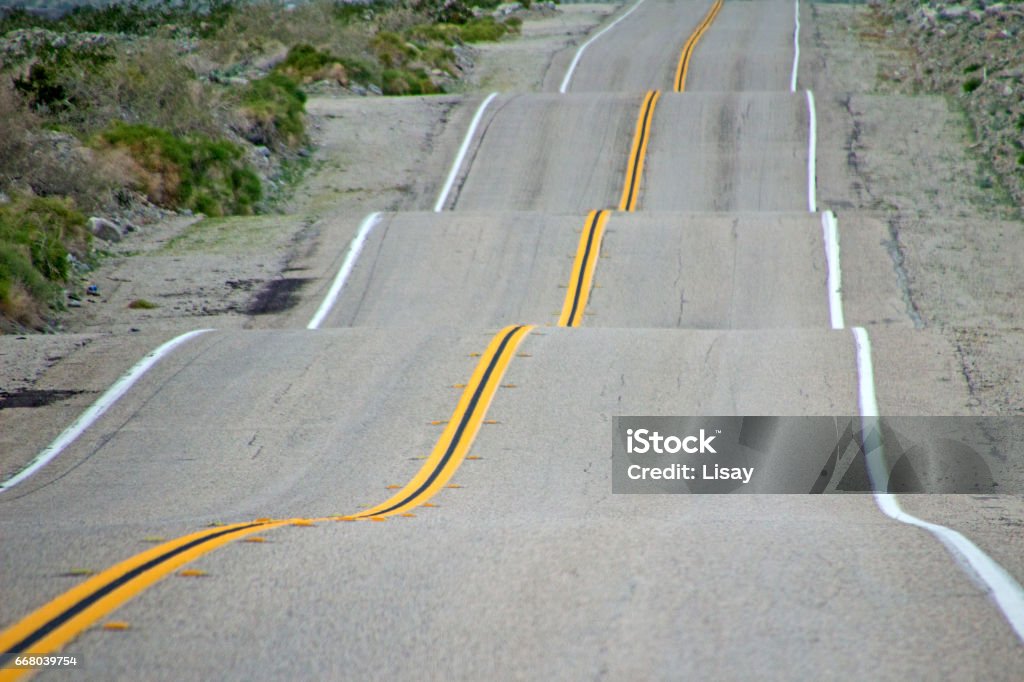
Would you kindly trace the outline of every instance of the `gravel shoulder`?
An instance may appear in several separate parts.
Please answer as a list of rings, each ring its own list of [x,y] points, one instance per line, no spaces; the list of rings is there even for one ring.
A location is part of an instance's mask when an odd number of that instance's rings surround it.
[[[1019,360],[1024,354],[1024,313],[1016,296],[1024,287],[1024,257],[1016,246],[1024,227],[1018,209],[995,181],[968,122],[963,103],[956,96],[909,93],[899,76],[915,69],[915,57],[896,32],[902,28],[881,25],[870,8],[861,5],[813,3],[804,10],[812,16],[802,58],[815,64],[816,80],[800,85],[815,90],[819,117],[818,189],[820,206],[835,209],[842,226],[844,212],[855,211],[874,215],[889,226],[889,239],[878,246],[887,250],[903,292],[906,313],[917,327],[940,331],[956,349],[971,396],[967,409],[981,415],[1014,415],[1024,413],[1024,373]]]

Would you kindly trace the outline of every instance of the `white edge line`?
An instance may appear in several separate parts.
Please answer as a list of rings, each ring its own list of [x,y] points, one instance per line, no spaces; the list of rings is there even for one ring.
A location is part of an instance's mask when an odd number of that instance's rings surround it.
[[[807,169],[808,179],[808,210],[813,213],[817,211],[816,192],[816,146],[817,128],[815,104],[813,94],[810,90],[806,90],[806,96],[809,113],[809,143]]]
[[[876,475],[883,481],[886,475],[880,437],[868,455],[868,471],[873,483],[875,503],[883,513],[894,520],[926,530],[939,540],[956,559],[971,569],[977,579],[983,583],[991,597],[1019,639],[1024,643],[1024,588],[1000,565],[976,545],[959,532],[945,526],[925,521],[906,512],[902,509],[896,496],[890,493],[877,491]],[[859,382],[859,400],[863,430],[866,435],[875,429],[878,410],[875,393],[870,341],[866,329],[855,326],[852,330],[855,339]]]
[[[199,335],[213,330],[207,329],[199,329],[180,335],[160,346],[145,356],[120,378],[73,423],[35,457],[27,466],[14,476],[0,483],[0,492],[7,490],[28,478],[55,458],[97,420],[141,378],[150,368],[180,345]]]
[[[853,327],[852,331],[856,345],[856,355],[858,374],[858,403],[861,417],[877,418],[879,416],[875,391],[874,377],[870,341],[866,330],[862,327]]]
[[[343,262],[328,292],[312,319],[307,325],[307,329],[312,330],[318,329],[322,322],[334,305],[351,272],[367,238],[375,225],[380,221],[381,215],[378,211],[370,214],[364,219],[350,245]]]
[[[564,77],[559,89],[559,93],[565,94],[578,63],[587,47],[601,36],[627,17],[642,4],[645,0],[638,0],[635,5],[602,30],[593,36],[581,45],[577,51]]]
[[[834,213],[830,210],[825,210],[821,216],[827,268],[827,277],[826,282],[828,291],[830,318],[832,329],[836,330],[843,329],[845,325],[841,292],[841,285],[840,249],[837,219]]]
[[[794,50],[794,55],[790,86],[791,92],[795,93],[797,90],[798,68],[800,52],[799,40],[800,32],[800,17],[799,19],[800,7],[799,0],[794,0],[795,10]]]
[[[488,105],[499,94],[493,91],[481,104],[476,112],[456,157],[443,187],[433,208],[433,212],[441,212],[457,176],[476,130]]]

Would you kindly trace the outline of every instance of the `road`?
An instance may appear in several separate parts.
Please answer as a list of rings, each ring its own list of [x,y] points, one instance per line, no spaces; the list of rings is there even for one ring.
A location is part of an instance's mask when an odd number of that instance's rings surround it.
[[[1024,647],[983,573],[969,573],[934,534],[887,516],[873,495],[612,495],[609,436],[616,415],[859,415],[870,381],[881,414],[962,414],[967,388],[947,340],[914,327],[904,314],[878,220],[849,213],[839,216],[843,287],[830,297],[828,231],[814,197],[810,98],[792,90],[794,2],[728,0],[708,22],[713,3],[646,0],[582,54],[566,92],[500,94],[486,107],[444,210],[384,214],[369,228],[340,295],[316,329],[207,332],[165,356],[69,447],[32,477],[0,495],[3,648],[36,636],[25,651],[59,650],[82,660],[73,675],[85,679],[565,679],[934,678],[1021,679]],[[953,497],[915,512],[952,525],[962,502]],[[681,92],[673,92],[682,49],[703,24]],[[20,619],[81,583],[85,586],[28,622]],[[853,327],[871,339],[869,378]],[[1020,580],[1024,562],[1003,553],[1004,567]],[[221,535],[197,539],[187,553],[180,538],[196,532]],[[161,557],[112,568],[148,549]],[[637,182],[630,203],[623,196],[630,176]]]

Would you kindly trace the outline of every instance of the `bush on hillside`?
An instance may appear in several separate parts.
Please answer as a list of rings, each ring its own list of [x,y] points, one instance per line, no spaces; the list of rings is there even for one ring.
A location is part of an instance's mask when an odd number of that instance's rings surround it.
[[[153,203],[170,208],[186,208],[214,216],[233,214],[251,214],[262,195],[260,180],[243,159],[243,150],[237,144],[200,135],[177,137],[165,130],[144,125],[117,122],[97,137],[94,143],[102,149],[126,153],[133,163],[133,182]]]
[[[61,286],[67,283],[71,275],[70,253],[83,260],[88,252],[90,236],[86,228],[85,217],[75,209],[69,200],[23,196],[17,196],[9,203],[0,205],[0,315],[28,327],[40,328],[48,307],[58,305]]]

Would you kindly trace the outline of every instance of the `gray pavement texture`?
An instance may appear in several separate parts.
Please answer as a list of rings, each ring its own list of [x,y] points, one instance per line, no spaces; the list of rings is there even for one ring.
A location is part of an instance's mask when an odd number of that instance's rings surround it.
[[[669,87],[681,46],[712,3],[649,1],[586,52],[569,94],[504,94],[488,110],[446,213],[388,212],[371,235],[324,329],[235,330],[208,333],[161,362],[59,459],[21,487],[0,496],[0,623],[6,625],[76,584],[75,569],[100,570],[149,546],[155,537],[174,538],[216,522],[348,514],[381,501],[417,473],[491,337],[505,324],[537,323],[513,359],[457,482],[409,519],[280,528],[260,544],[236,542],[194,561],[206,578],[167,578],[116,611],[132,627],[122,633],[90,628],[64,649],[81,658],[80,679],[864,679],[1020,679],[1024,648],[985,590],[930,534],[884,517],[870,495],[612,495],[610,466],[612,417],[619,415],[848,415],[858,413],[858,364],[851,330],[830,328],[821,216],[806,211],[808,120],[805,96],[788,92],[794,4],[729,1],[696,50],[686,94],[664,93],[655,113],[638,212],[609,218],[583,328],[555,328],[586,212],[616,206],[643,91]],[[847,325],[865,325],[873,341],[876,391],[883,414],[969,414],[969,390],[950,337],[914,327],[883,243],[887,228],[877,217],[846,210],[839,215]],[[908,503],[917,514],[961,525],[1020,578],[1024,570],[1019,505],[998,498],[984,507],[1006,523],[994,529],[969,498],[950,496]],[[340,260],[357,219],[346,215],[333,249]],[[479,100],[456,107],[463,122]]]

